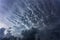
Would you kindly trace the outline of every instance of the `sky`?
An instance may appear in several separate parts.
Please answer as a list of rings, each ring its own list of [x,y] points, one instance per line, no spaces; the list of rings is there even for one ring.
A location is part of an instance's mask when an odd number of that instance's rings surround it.
[[[30,0],[28,1],[28,0],[0,0],[0,30],[1,28],[5,28],[5,31],[4,34],[7,34],[7,32],[9,30],[11,31],[11,33],[13,36],[19,36],[20,37],[21,36],[21,32],[24,30],[25,31],[25,30],[30,30],[30,28],[34,27],[33,28],[38,28],[39,30],[44,30],[44,28],[53,29],[57,25],[60,24],[60,14],[59,13],[60,13],[59,9],[60,10],[59,7],[60,7],[60,5],[59,5],[60,1],[59,0],[55,0],[54,2],[56,3],[54,4],[53,1],[46,1],[45,2],[41,0],[41,1],[40,0],[37,1],[37,0]],[[45,5],[44,3],[47,2]],[[8,29],[11,28],[11,29]],[[42,2],[41,1],[42,1]],[[41,3],[40,2],[41,2]],[[51,3],[50,3],[51,2]]]
[[[10,8],[11,4],[12,2],[13,4],[13,0],[0,0],[0,29],[3,28],[7,29],[4,31],[4,34],[7,34],[7,31],[11,25],[10,26],[11,22],[10,24],[9,21],[7,19],[8,16],[10,16],[10,13],[8,13],[9,11],[8,5]],[[2,36],[1,34],[0,36]]]

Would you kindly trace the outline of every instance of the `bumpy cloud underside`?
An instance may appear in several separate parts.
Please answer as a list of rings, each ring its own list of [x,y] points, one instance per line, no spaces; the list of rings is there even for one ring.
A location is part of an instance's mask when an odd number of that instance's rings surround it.
[[[7,14],[5,15],[6,22],[4,21],[9,26],[10,29],[7,29],[7,30],[11,31],[10,33],[14,36],[19,36],[20,38],[22,31],[29,30],[33,27],[33,28],[36,28],[40,30],[44,30],[45,28],[51,29],[54,28],[55,23],[56,25],[60,23],[57,23],[57,21],[59,21],[59,16],[57,15],[57,12],[59,12],[57,6],[56,6],[56,1],[55,0],[8,0],[8,1],[7,0],[2,0],[2,3],[3,4],[1,8],[2,8],[2,11],[4,11],[4,14]],[[2,13],[2,12],[1,12]],[[57,24],[56,23],[57,23]],[[53,27],[52,27],[53,26]]]

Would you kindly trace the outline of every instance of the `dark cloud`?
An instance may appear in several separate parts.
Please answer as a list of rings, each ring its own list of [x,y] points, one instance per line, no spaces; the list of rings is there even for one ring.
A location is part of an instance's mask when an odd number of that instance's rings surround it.
[[[24,36],[22,40],[35,40],[36,38],[35,37],[37,35],[38,38],[37,38],[37,40],[60,40],[60,5],[59,5],[60,3],[59,3],[60,1],[59,0],[5,0],[5,1],[3,1],[5,3],[4,7],[6,7],[9,11],[7,14],[9,13],[11,15],[7,17],[8,21],[11,22],[12,26],[11,26],[11,33],[13,36],[18,37],[19,36],[20,37],[21,35]],[[40,31],[37,32],[36,29]],[[7,7],[9,7],[9,9]],[[35,28],[37,28],[35,29]],[[6,6],[5,6],[6,5]],[[32,28],[33,28],[33,29]]]
[[[0,39],[3,38],[4,38],[4,33],[5,29],[3,28],[1,28],[0,31]]]

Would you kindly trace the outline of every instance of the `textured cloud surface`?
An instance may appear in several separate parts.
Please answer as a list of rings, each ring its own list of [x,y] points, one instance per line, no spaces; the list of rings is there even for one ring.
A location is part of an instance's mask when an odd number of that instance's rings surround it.
[[[7,30],[9,30],[11,34],[12,34],[13,36],[17,36],[20,37],[22,33],[22,31],[29,30],[33,28],[37,28],[38,30],[52,29],[55,28],[58,24],[60,24],[60,21],[59,20],[60,20],[59,8],[57,7],[58,6],[57,4],[59,3],[56,2],[56,0],[3,0],[0,3],[1,6],[0,6],[1,9],[0,9],[1,11],[0,14],[1,15],[0,18],[2,22],[5,23],[8,26],[8,29],[6,30],[7,33]],[[57,6],[56,5],[57,5]],[[58,14],[59,14],[59,15]],[[23,33],[24,34],[24,33]]]
[[[11,6],[8,13],[10,14],[7,18],[11,25],[11,30],[10,28],[12,35],[16,36],[20,36],[23,29],[24,30],[28,30],[32,28],[32,27],[35,28],[39,28],[41,30],[42,28],[42,30],[47,27],[47,25],[51,26],[48,28],[52,28],[51,25],[55,23],[53,22],[56,20],[53,20],[57,18],[54,17],[54,13],[56,13],[56,5],[54,4],[54,0],[50,1],[52,0],[48,1],[48,0],[43,1],[45,0],[17,0],[13,2],[13,6],[10,1],[9,5],[10,3],[11,5]],[[47,3],[46,4],[46,2],[47,2]],[[50,18],[51,18],[51,19],[50,20]],[[51,22],[51,20],[52,20],[52,21]]]

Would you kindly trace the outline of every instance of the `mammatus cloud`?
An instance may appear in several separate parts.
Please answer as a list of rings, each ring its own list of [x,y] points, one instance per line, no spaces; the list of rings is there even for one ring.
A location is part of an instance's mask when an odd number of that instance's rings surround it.
[[[52,20],[55,21],[53,19],[49,20],[51,19],[49,18],[54,18],[55,15],[53,14],[56,13],[56,6],[54,0],[50,1],[52,0],[48,1],[48,0],[43,1],[45,0],[16,0],[13,4],[8,13],[11,13],[9,17],[6,18],[12,23],[11,29],[9,30],[11,30],[11,34],[15,36],[19,36],[18,35],[20,36],[23,30],[29,30],[33,27],[34,28],[38,28],[40,30],[44,30],[44,28],[48,28],[51,29],[52,28],[51,25],[55,23],[53,22],[49,22]],[[50,27],[47,27],[48,26]]]
[[[39,30],[52,29],[54,28],[54,26],[56,24],[56,19],[57,19],[56,13],[57,13],[57,9],[55,4],[55,1],[54,0],[15,0],[16,1],[10,2],[10,1],[6,1],[7,2],[5,5],[2,6],[2,9],[4,9],[2,11],[4,10],[4,12],[6,14],[4,18],[6,20],[2,22],[5,22],[7,26],[7,24],[10,29],[7,29],[7,30],[10,30],[10,32],[13,36],[17,36],[18,37],[24,36],[22,34],[23,31],[25,31],[25,30],[31,30],[32,28],[35,28]],[[13,3],[12,5],[11,3]],[[9,3],[8,2],[9,2]],[[8,3],[8,4],[7,4]],[[6,22],[5,21],[6,21]],[[52,27],[53,26],[53,27]],[[7,32],[7,31],[6,31]]]

